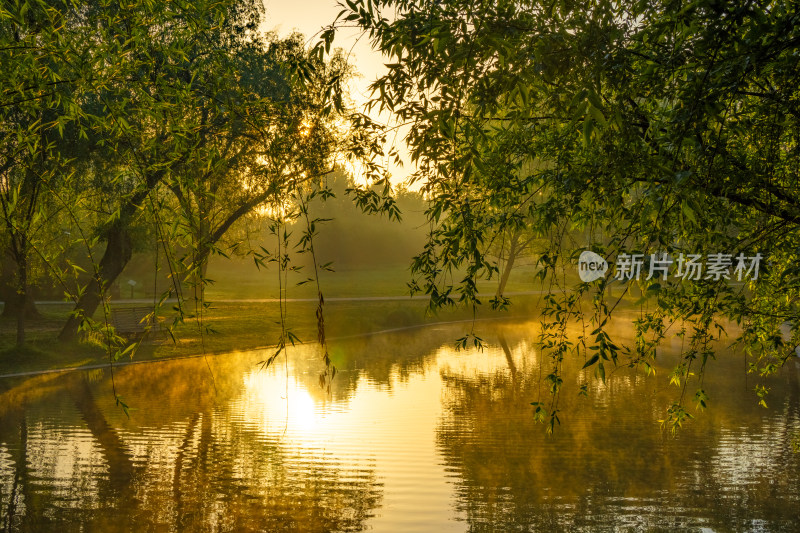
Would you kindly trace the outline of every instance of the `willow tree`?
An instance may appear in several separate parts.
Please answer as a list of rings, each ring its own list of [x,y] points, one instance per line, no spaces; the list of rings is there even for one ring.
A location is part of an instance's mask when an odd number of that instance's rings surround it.
[[[73,199],[72,153],[69,144],[81,141],[86,136],[82,121],[85,117],[76,101],[89,90],[89,79],[102,84],[102,79],[117,75],[113,65],[97,75],[98,57],[89,53],[95,45],[71,29],[78,12],[68,3],[31,0],[3,4],[0,9],[0,137],[0,212],[3,261],[13,265],[13,275],[2,281],[12,289],[13,294],[5,294],[4,314],[11,312],[17,316],[17,344],[24,343],[25,318],[36,313],[29,289],[33,278],[32,271],[35,265],[49,265],[57,260],[60,247],[53,244],[63,239],[61,223],[68,198]]]
[[[98,74],[115,67],[121,73],[108,81],[93,85],[94,91],[75,105],[98,111],[87,118],[88,127],[96,144],[95,156],[104,160],[109,153],[114,163],[97,165],[103,171],[99,176],[108,192],[100,207],[105,216],[91,236],[106,244],[88,283],[78,291],[74,313],[60,332],[60,340],[73,340],[81,327],[89,327],[91,317],[101,302],[108,286],[115,281],[128,263],[133,253],[132,227],[145,216],[146,208],[155,206],[154,194],[177,169],[190,165],[203,166],[208,165],[208,153],[197,144],[203,136],[213,134],[216,123],[205,122],[195,111],[205,101],[221,110],[228,104],[219,89],[238,74],[228,55],[231,44],[247,40],[258,21],[256,3],[231,1],[225,2],[95,4],[84,6],[74,27],[98,46],[91,51],[102,58]]]
[[[74,25],[98,43],[110,43],[95,52],[105,59],[98,72],[113,64],[122,74],[94,87],[94,92],[76,103],[86,113],[90,140],[95,142],[91,172],[104,193],[96,209],[105,217],[90,232],[104,247],[87,286],[79,288],[74,311],[58,338],[71,341],[80,329],[92,327],[91,317],[103,300],[107,287],[116,280],[134,254],[133,230],[138,225],[154,228],[176,274],[184,274],[200,288],[209,254],[218,249],[217,244],[235,222],[267,202],[278,203],[289,201],[300,185],[332,168],[332,152],[340,148],[356,150],[373,140],[364,127],[346,143],[333,134],[340,121],[363,126],[363,116],[343,116],[341,81],[346,69],[341,59],[324,60],[331,41],[308,50],[297,36],[282,40],[258,32],[263,8],[253,0],[230,0],[222,2],[104,4],[85,6]],[[182,267],[173,259],[186,251]]]
[[[180,207],[180,221],[189,254],[185,258],[196,287],[201,293],[209,255],[214,251],[225,253],[219,244],[234,224],[257,211],[290,201],[293,192],[302,185],[317,181],[332,170],[337,153],[347,146],[339,121],[347,119],[342,105],[333,105],[341,99],[341,83],[347,72],[347,64],[337,55],[326,61],[307,48],[301,35],[297,34],[281,40],[271,35],[264,35],[229,49],[230,58],[237,63],[238,82],[232,87],[229,79],[220,78],[213,81],[220,85],[215,98],[202,101],[194,111],[202,124],[215,124],[214,128],[197,136],[196,150],[206,152],[202,158],[194,158],[177,169],[167,182]],[[224,99],[226,105],[222,109],[217,103]]]
[[[751,370],[766,376],[794,355],[800,339],[800,273],[797,243],[800,236],[799,145],[800,14],[796,2],[613,2],[600,0],[579,5],[570,2],[431,0],[355,0],[343,5],[340,22],[358,24],[387,58],[388,72],[374,83],[375,104],[413,125],[407,140],[419,169],[415,176],[432,200],[428,214],[434,228],[428,246],[413,265],[434,305],[447,305],[458,299],[477,306],[476,279],[492,275],[497,268],[485,252],[504,230],[523,223],[550,237],[551,245],[541,256],[542,271],[553,290],[544,311],[544,339],[553,364],[546,378],[551,397],[536,399],[536,416],[553,426],[557,422],[558,398],[564,383],[561,360],[574,352],[603,380],[608,365],[625,364],[651,370],[659,341],[668,334],[685,333],[687,342],[670,379],[680,389],[664,420],[673,429],[691,416],[685,406],[692,389],[699,408],[708,402],[701,383],[725,318],[743,326],[738,340],[751,357]],[[607,289],[614,277],[622,278],[628,291],[638,282],[618,273],[633,254],[641,254],[644,274],[666,253],[673,266],[671,279],[639,277],[638,288],[656,306],[636,322],[637,342],[629,351],[618,347],[604,329],[612,306],[606,303]],[[592,250],[618,266],[596,282],[575,284],[574,291],[558,291],[559,269],[573,268],[581,250]],[[593,294],[588,352],[570,344],[565,331],[570,317],[585,320],[579,309],[582,294]],[[705,271],[696,280],[676,277],[673,270],[691,255],[718,260],[724,268]],[[571,244],[564,237],[577,227],[592,238]],[[763,255],[758,275],[750,268]],[[739,256],[750,270],[736,269]],[[758,385],[762,403],[766,389]]]

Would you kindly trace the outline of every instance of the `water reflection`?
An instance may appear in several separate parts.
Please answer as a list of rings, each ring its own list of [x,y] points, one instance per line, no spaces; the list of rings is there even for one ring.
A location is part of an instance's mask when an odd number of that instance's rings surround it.
[[[437,442],[448,467],[455,473],[456,507],[471,531],[636,530],[796,531],[800,525],[798,459],[787,447],[789,433],[800,427],[798,367],[794,365],[772,384],[777,408],[767,411],[755,407],[751,388],[747,389],[741,370],[741,359],[721,361],[706,386],[714,401],[713,407],[674,438],[657,431],[659,419],[676,392],[662,388],[662,381],[629,372],[614,373],[604,391],[597,382],[587,399],[574,394],[560,398],[562,426],[549,438],[532,422],[529,409],[523,408],[521,399],[538,399],[540,367],[534,348],[523,338],[510,339],[516,332],[499,330],[496,350],[489,350],[485,359],[496,361],[491,371],[480,371],[468,365],[444,364],[442,373],[445,414],[437,429]],[[577,378],[582,360],[564,372]]]
[[[242,409],[248,389],[239,385],[253,367],[250,356],[213,361],[218,394],[214,395],[206,362],[199,359],[120,369],[115,372],[116,389],[129,392],[126,400],[136,408],[129,421],[115,406],[109,394],[110,380],[105,374],[91,382],[88,376],[75,374],[58,378],[59,386],[46,395],[30,394],[23,409],[7,409],[0,428],[3,461],[0,471],[4,502],[3,519],[6,530],[47,531],[72,523],[93,531],[277,531],[358,531],[380,501],[380,489],[368,460],[339,463],[329,460],[321,450],[298,450],[280,433],[259,431],[263,417],[255,422],[253,413]]]
[[[626,529],[641,530],[685,529],[794,531],[799,523],[798,457],[787,446],[790,434],[800,428],[800,394],[797,367],[790,368],[772,383],[771,408],[757,408],[741,370],[741,359],[719,361],[715,381],[706,383],[713,407],[674,438],[659,432],[657,422],[674,393],[657,380],[626,371],[613,372],[606,387],[591,380],[588,398],[565,394],[560,403],[562,426],[549,439],[532,420],[529,402],[539,396],[542,359],[533,342],[532,327],[494,326],[483,334],[494,346],[483,352],[455,352],[448,347],[461,330],[443,325],[405,333],[350,339],[331,346],[339,372],[329,396],[317,387],[318,355],[314,347],[297,348],[290,359],[264,371],[257,370],[258,352],[123,367],[114,371],[114,385],[134,409],[129,420],[114,404],[108,370],[0,382],[0,515],[4,530],[167,531],[510,531]],[[578,367],[565,369],[566,380],[585,381]]]

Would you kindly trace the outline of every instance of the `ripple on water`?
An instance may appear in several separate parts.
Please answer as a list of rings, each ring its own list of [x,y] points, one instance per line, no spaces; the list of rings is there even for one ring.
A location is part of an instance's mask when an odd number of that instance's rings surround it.
[[[412,338],[400,335],[358,341],[338,348],[343,368],[329,396],[316,387],[317,354],[298,348],[288,366],[255,372],[259,354],[242,354],[124,368],[115,373],[116,384],[134,409],[129,420],[114,404],[108,376],[93,373],[92,380],[66,376],[41,395],[32,397],[23,408],[0,406],[0,520],[9,530],[162,531],[574,531],[705,530],[794,531],[800,523],[799,457],[788,450],[785,437],[800,429],[797,390],[777,383],[770,392],[775,411],[751,410],[742,394],[725,394],[726,382],[716,384],[715,404],[675,437],[659,430],[658,421],[672,396],[648,377],[614,372],[606,387],[592,381],[588,398],[564,395],[559,401],[561,424],[551,437],[532,421],[530,402],[541,398],[537,381],[544,359],[521,330],[506,335],[507,353],[498,346],[484,351],[453,352],[445,340],[457,337],[455,328],[439,328]],[[208,383],[209,367],[215,372],[215,387]]]

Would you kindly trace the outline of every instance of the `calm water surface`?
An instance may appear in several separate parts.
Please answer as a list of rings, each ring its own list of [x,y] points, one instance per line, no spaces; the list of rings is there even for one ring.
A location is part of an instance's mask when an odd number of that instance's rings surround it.
[[[123,367],[113,372],[117,391],[133,409],[129,420],[114,404],[109,370],[0,381],[0,524],[7,531],[387,531],[800,531],[800,454],[793,454],[788,441],[800,428],[800,368],[794,360],[770,385],[769,409],[757,408],[741,354],[722,353],[706,386],[712,401],[709,408],[674,438],[660,430],[657,422],[678,392],[666,385],[666,365],[654,379],[628,369],[613,372],[606,386],[579,372],[582,360],[565,369],[565,392],[560,401],[561,425],[550,438],[532,420],[530,402],[538,398],[543,359],[535,344],[536,325],[486,325],[482,335],[493,345],[485,351],[454,352],[450,347],[464,325],[435,327],[338,342],[332,348],[339,370],[330,396],[317,387],[318,355],[312,347],[297,348],[266,371],[256,366],[266,353],[252,352]],[[589,397],[577,396],[578,385],[589,380]],[[670,348],[668,343],[662,356],[667,365]]]

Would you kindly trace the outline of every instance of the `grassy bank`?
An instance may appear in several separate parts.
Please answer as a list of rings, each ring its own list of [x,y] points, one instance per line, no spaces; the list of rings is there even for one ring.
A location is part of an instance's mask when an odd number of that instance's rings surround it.
[[[174,329],[175,341],[165,334],[153,335],[142,343],[134,358],[138,360],[158,359],[207,353],[218,353],[274,345],[280,337],[280,310],[277,302],[221,302],[212,305],[205,315],[201,326],[196,319],[188,319]],[[8,319],[0,320],[0,374],[4,374],[107,363],[107,356],[100,346],[89,343],[60,343],[55,339],[71,308],[65,304],[39,304],[42,319],[29,322],[27,330],[27,346],[21,349],[15,346],[15,321]],[[410,298],[401,300],[343,301],[330,301],[325,304],[325,321],[326,335],[330,338],[344,337],[434,322],[471,319],[472,313],[468,310],[461,308],[442,311],[434,315],[426,312],[427,300]],[[315,302],[288,302],[286,321],[287,328],[303,342],[315,342],[317,337],[316,306]],[[479,311],[479,318],[500,318],[506,316],[523,316],[530,313],[535,302],[533,297],[519,297],[510,312],[500,312],[483,309]],[[163,318],[170,322],[173,317],[170,312]]]
[[[251,349],[275,344],[280,336],[280,309],[276,301],[257,302],[252,300],[276,297],[278,292],[273,275],[233,263],[230,268],[210,272],[217,281],[207,290],[207,299],[213,304],[205,313],[201,324],[191,317],[174,328],[175,340],[164,333],[152,336],[140,345],[134,359],[144,360]],[[427,301],[424,297],[408,298],[405,284],[410,278],[408,271],[400,266],[370,270],[356,270],[326,273],[321,281],[327,299],[324,310],[326,334],[329,338],[345,337],[441,321],[467,320],[472,318],[471,310],[460,307],[444,310],[434,315],[427,312]],[[15,320],[0,319],[0,374],[34,371],[105,363],[109,358],[102,347],[91,343],[59,343],[56,338],[72,306],[65,303],[39,304],[38,308],[43,317],[27,324],[27,345],[21,349],[15,345]],[[315,342],[317,337],[316,301],[292,301],[287,304],[285,325],[302,342]],[[541,301],[541,295],[519,295],[513,297],[510,310],[503,312],[489,310],[488,301],[478,312],[478,318],[533,317]],[[507,292],[537,291],[543,287],[534,281],[533,267],[523,265],[513,273]],[[297,299],[316,297],[316,284],[290,285],[289,297]],[[483,281],[479,286],[481,293],[492,294],[496,286],[493,281]],[[166,308],[162,319],[171,324],[176,313]],[[364,298],[393,297],[393,300],[364,300]],[[125,306],[131,303],[120,302],[111,305]],[[335,300],[338,298],[363,298],[354,300]],[[94,319],[103,319],[100,311]]]

